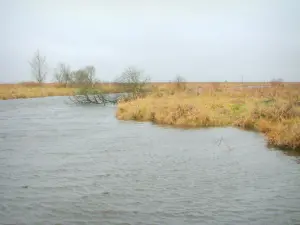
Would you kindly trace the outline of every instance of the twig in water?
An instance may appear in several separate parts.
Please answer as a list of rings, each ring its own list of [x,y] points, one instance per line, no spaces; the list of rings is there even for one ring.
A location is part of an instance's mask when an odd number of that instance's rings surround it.
[[[230,152],[232,150],[234,149],[228,145],[223,138],[222,136],[219,140],[216,140],[216,144],[218,145],[218,148],[223,142],[224,144]]]

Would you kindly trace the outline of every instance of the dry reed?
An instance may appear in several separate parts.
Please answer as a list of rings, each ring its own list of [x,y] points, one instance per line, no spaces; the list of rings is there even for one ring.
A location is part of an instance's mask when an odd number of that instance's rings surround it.
[[[129,102],[119,102],[116,115],[118,119],[123,120],[152,121],[153,123],[169,125],[180,127],[206,127],[231,126],[258,131],[262,132],[270,145],[282,148],[295,149],[300,149],[300,89],[296,86],[289,85],[264,88],[227,88],[223,86],[222,88],[218,85],[217,92],[215,87],[206,87],[198,97],[195,93],[186,92],[176,92],[176,90],[157,90],[147,97]]]
[[[61,84],[54,83],[40,84],[33,82],[23,82],[18,84],[0,84],[0,100],[16,99],[23,98],[35,98],[39,97],[58,96],[69,96],[73,94],[81,86],[76,86],[76,85],[65,87],[65,85]],[[101,86],[101,91],[109,93],[114,93],[119,91],[118,85],[109,83],[105,83],[103,84],[96,84],[95,86],[96,88]]]
[[[5,100],[9,99],[28,98],[44,97],[51,96],[65,96],[72,95],[75,90],[74,88],[62,88],[54,85],[50,85],[50,84],[46,85],[28,84],[29,83],[23,84],[24,83],[20,84],[1,84],[0,87],[0,99]]]

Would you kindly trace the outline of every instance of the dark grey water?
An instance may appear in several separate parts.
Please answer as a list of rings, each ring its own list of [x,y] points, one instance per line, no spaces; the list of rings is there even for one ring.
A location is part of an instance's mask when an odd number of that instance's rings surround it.
[[[192,224],[250,224],[275,225],[300,224],[300,167],[295,156],[288,156],[279,151],[266,149],[263,137],[258,134],[229,128],[194,130],[184,130],[158,127],[147,123],[124,122],[115,120],[115,106],[77,106],[64,104],[64,97],[0,101],[0,224],[141,224],[179,225]]]

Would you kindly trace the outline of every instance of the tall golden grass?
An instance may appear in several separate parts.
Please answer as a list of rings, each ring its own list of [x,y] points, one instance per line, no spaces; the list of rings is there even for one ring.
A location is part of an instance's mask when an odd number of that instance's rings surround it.
[[[81,87],[75,85],[66,87],[66,86],[61,84],[55,83],[49,83],[41,84],[34,82],[24,82],[16,84],[0,84],[0,100],[16,99],[21,98],[35,98],[39,97],[58,96],[68,96],[73,95],[76,90]],[[105,92],[113,93],[118,92],[120,88],[117,84],[111,83],[106,83],[102,84],[96,84],[95,86],[96,88],[101,86],[101,90]]]
[[[0,100],[12,99],[21,98],[31,98],[53,96],[68,96],[73,94],[80,86],[75,85],[66,87],[64,85],[56,83],[49,83],[41,84],[34,82],[22,82],[17,84],[0,84]],[[248,83],[228,82],[222,82],[224,83],[216,82],[185,82],[188,89],[187,91],[193,91],[200,87],[206,89],[214,91],[219,89],[241,87],[245,86],[254,85],[253,86],[266,85],[265,83],[257,82]],[[173,92],[175,87],[176,87],[176,83],[166,82],[152,82],[145,86],[149,90],[158,90],[168,92]],[[120,86],[116,83],[97,83],[95,86],[96,88],[101,86],[101,89],[105,92],[111,93],[115,93],[120,91]],[[291,86],[295,85],[299,87],[297,83],[284,83],[284,85]],[[282,86],[282,84],[272,83],[272,86]]]
[[[58,85],[54,84],[46,84],[42,85],[34,83],[32,83],[26,82],[28,83],[12,84],[0,84],[0,99],[3,100],[11,99],[26,98],[46,97],[49,96],[65,96],[72,95],[75,90],[74,88],[63,88]]]
[[[223,85],[217,85],[217,89],[212,85],[207,85],[199,96],[192,92],[177,92],[176,90],[156,89],[156,91],[144,98],[138,99],[128,102],[120,102],[116,113],[117,119],[124,120],[151,121],[154,123],[169,125],[180,127],[208,127],[231,126],[258,131],[263,133],[270,145],[283,148],[300,150],[300,92],[299,85],[288,85],[263,88],[235,88],[227,86]]]

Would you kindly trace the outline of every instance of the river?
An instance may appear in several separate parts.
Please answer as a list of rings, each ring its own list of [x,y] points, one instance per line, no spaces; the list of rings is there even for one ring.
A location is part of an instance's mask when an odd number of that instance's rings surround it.
[[[65,97],[41,98],[0,101],[0,224],[52,225],[101,224],[160,225],[221,224],[290,225],[300,224],[300,170],[299,157],[286,155],[281,151],[268,149],[263,137],[258,133],[242,131],[234,128],[216,128],[193,130],[176,129],[156,126],[149,123],[144,123],[119,121],[115,119],[116,106],[102,106],[96,105],[82,106],[67,104]]]

